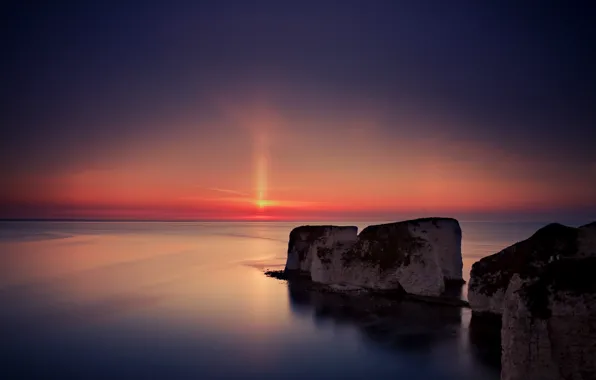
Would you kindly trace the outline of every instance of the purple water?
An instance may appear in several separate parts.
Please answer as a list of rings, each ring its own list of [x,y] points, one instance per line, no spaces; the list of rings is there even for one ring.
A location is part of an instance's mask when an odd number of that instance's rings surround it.
[[[223,379],[323,379],[392,378],[427,379],[499,379],[498,361],[487,357],[483,341],[469,332],[470,310],[418,304],[405,304],[398,315],[387,316],[388,330],[379,331],[334,308],[333,300],[297,292],[285,283],[262,275],[264,269],[284,267],[289,231],[299,223],[255,222],[245,223],[127,222],[0,222],[0,371],[11,379],[23,378],[102,379],[106,378]],[[462,222],[465,278],[473,261],[529,236],[545,223],[514,223]],[[361,228],[372,223],[355,223]]]

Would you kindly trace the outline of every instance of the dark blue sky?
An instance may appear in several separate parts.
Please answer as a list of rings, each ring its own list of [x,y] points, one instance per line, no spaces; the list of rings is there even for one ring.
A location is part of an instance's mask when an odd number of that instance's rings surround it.
[[[588,182],[570,182],[569,187],[596,183],[596,6],[590,1],[433,1],[152,1],[142,5],[136,1],[13,2],[2,9],[1,112],[0,154],[7,200],[24,173],[59,172],[95,166],[107,156],[119,154],[140,137],[156,139],[183,131],[171,121],[196,117],[212,127],[200,127],[203,135],[217,134],[222,128],[214,98],[245,98],[254,93],[267,94],[268,101],[290,118],[333,119],[353,113],[359,107],[374,113],[385,139],[416,138],[439,138],[446,144],[463,141],[538,160],[554,161]],[[397,121],[405,114],[441,120],[425,127],[411,128]],[[543,176],[558,176],[545,168]]]

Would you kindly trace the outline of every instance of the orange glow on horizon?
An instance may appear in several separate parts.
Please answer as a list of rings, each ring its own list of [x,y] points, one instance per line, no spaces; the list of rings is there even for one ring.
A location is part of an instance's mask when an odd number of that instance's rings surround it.
[[[193,134],[193,130],[167,139],[146,139],[128,148],[120,158],[104,157],[108,164],[55,172],[24,173],[13,180],[14,184],[0,188],[0,201],[16,210],[14,216],[64,217],[165,219],[288,220],[299,218],[320,219],[344,215],[372,215],[392,213],[431,214],[450,214],[458,212],[487,212],[544,210],[550,207],[579,207],[593,203],[593,188],[582,171],[579,176],[554,162],[535,161],[526,157],[508,154],[496,148],[473,142],[405,137],[397,141],[388,139],[380,132],[382,128],[367,114],[361,118],[336,117],[331,121],[308,118],[283,118],[279,112],[233,109],[230,124],[237,125],[234,133]],[[325,123],[343,126],[340,132],[325,127]],[[575,186],[558,186],[572,181]]]

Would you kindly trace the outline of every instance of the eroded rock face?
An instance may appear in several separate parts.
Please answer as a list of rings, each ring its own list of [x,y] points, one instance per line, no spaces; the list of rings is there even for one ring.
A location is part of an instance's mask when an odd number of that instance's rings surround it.
[[[578,233],[578,250],[577,257],[581,258],[586,257],[596,257],[596,222],[591,223],[580,227]]]
[[[474,312],[486,312],[498,314],[503,314],[503,304],[507,290],[513,276],[526,269],[540,270],[543,266],[556,259],[568,257],[579,257],[581,250],[577,248],[581,246],[590,251],[587,247],[594,244],[594,237],[592,233],[592,227],[584,226],[579,229],[558,224],[549,224],[539,230],[529,238],[504,249],[498,253],[484,258],[473,264],[471,271],[468,292],[468,299]]]
[[[559,224],[551,224],[539,230],[528,239],[513,245],[496,254],[483,259],[473,265],[469,285],[468,298],[473,311],[502,314],[501,342],[502,346],[501,364],[501,380],[561,380],[565,379],[582,380],[596,380],[596,275],[596,222],[578,228],[567,227]]]
[[[462,268],[461,249],[461,230],[456,220],[444,218],[428,218],[366,227],[358,236],[350,235],[327,234],[310,247],[310,273],[313,281],[325,284],[344,284],[373,289],[403,289],[412,294],[438,296],[444,291],[445,279],[461,279]]]
[[[286,271],[297,271],[310,272],[311,268],[313,255],[320,246],[326,246],[336,241],[355,241],[357,237],[357,227],[353,226],[337,226],[325,225],[323,226],[302,226],[294,228],[290,233],[288,247],[286,267]]]
[[[559,257],[545,265],[538,273],[531,268],[513,276],[505,296],[501,333],[502,347],[502,380],[527,380],[531,379],[550,380],[596,380],[596,275],[596,257],[569,258]]]
[[[438,255],[443,275],[446,280],[463,280],[462,273],[463,264],[461,251],[462,231],[460,226],[457,220],[444,218],[437,218],[433,219],[424,219],[417,221],[412,221],[412,223],[418,223],[422,231],[426,231],[426,237],[430,240],[437,255]]]

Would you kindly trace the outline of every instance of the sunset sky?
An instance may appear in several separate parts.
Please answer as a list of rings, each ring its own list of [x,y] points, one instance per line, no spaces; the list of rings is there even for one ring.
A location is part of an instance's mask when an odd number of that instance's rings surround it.
[[[587,2],[467,1],[156,1],[141,6],[139,1],[111,1],[15,2],[1,11],[2,55],[0,62],[0,218],[197,219],[391,219],[401,216],[439,215],[482,219],[500,216],[531,218],[570,216],[596,219],[596,7]]]

